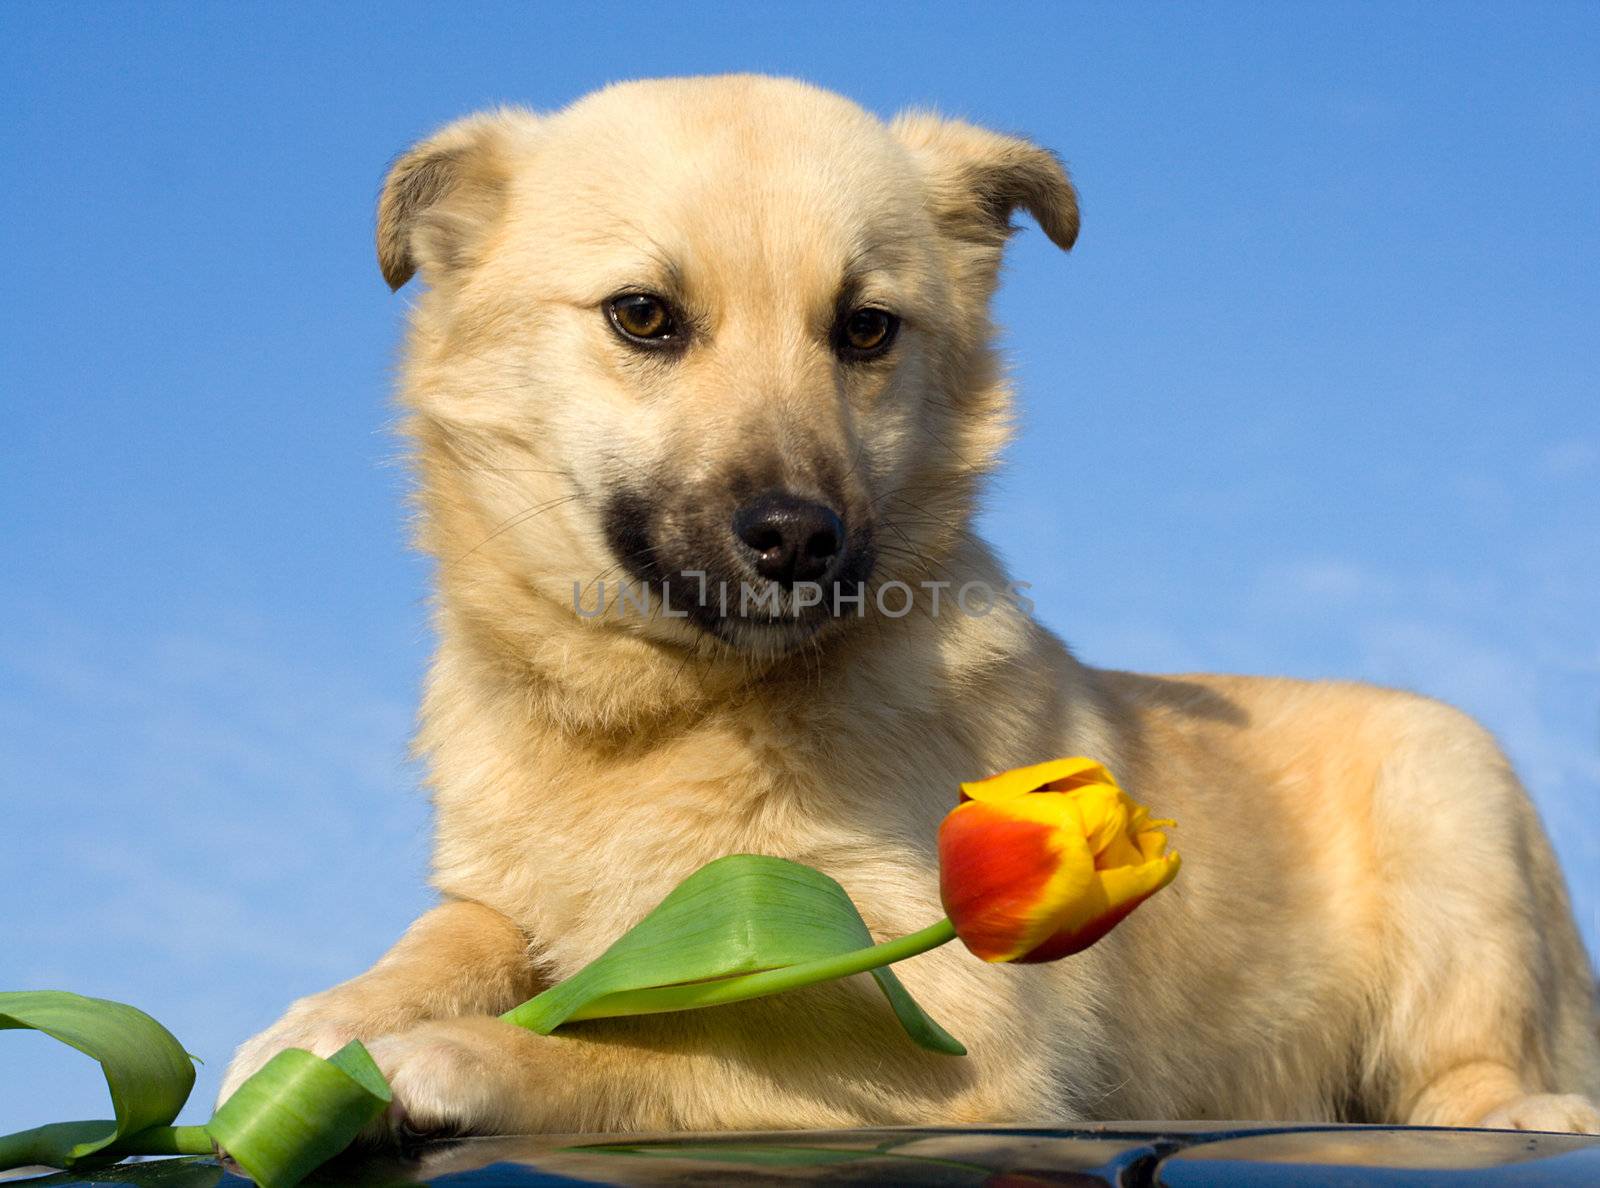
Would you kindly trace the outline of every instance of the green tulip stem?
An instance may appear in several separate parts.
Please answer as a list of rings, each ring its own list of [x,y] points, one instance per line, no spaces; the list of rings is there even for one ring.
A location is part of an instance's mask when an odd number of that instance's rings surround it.
[[[718,979],[610,994],[579,1009],[570,1018],[576,1020],[668,1012],[737,1002],[869,971],[925,953],[956,938],[955,926],[946,917],[923,929],[879,944],[794,965]],[[500,1017],[510,1023],[528,1025],[519,1015],[524,1008],[518,1007]]]

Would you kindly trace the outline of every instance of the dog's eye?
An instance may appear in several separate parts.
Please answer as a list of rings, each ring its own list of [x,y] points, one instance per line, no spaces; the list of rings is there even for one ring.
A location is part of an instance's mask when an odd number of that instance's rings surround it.
[[[837,340],[840,351],[845,357],[858,359],[872,357],[883,353],[892,344],[899,326],[899,318],[885,310],[869,306],[857,309],[847,314],[838,327]]]
[[[649,294],[628,294],[611,299],[607,306],[608,315],[613,325],[625,338],[639,342],[658,343],[676,336],[677,328],[670,309],[663,299]]]

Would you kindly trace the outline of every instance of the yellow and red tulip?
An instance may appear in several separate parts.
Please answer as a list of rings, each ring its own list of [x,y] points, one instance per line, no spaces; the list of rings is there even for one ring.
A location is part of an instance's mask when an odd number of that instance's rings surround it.
[[[992,962],[1041,962],[1067,957],[1097,942],[1140,904],[1174,879],[1181,863],[1162,830],[1175,822],[1151,818],[1150,812],[1127,797],[1105,766],[1088,758],[1068,758],[1018,769],[961,786],[961,803],[945,818],[938,836],[942,901],[959,937],[975,955]]]

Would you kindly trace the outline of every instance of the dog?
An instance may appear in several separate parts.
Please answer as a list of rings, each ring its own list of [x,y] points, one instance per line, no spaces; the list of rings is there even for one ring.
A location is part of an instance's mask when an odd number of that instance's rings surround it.
[[[378,202],[377,256],[391,288],[420,276],[399,383],[418,482],[419,543],[437,561],[437,650],[426,684],[417,743],[436,811],[435,906],[366,974],[302,1001],[236,1054],[221,1095],[289,1045],[325,1054],[359,1037],[394,1086],[389,1133],[577,1132],[1151,1119],[1337,1120],[1599,1132],[1600,1062],[1594,980],[1546,834],[1491,736],[1462,713],[1419,695],[1350,683],[1202,675],[1148,676],[1088,668],[1038,622],[971,525],[975,504],[1007,438],[1010,395],[993,346],[989,307],[1014,214],[1024,212],[1063,250],[1078,237],[1078,198],[1058,158],[1032,142],[917,111],[885,123],[844,98],[793,80],[735,76],[615,84],[552,116],[503,109],[456,122],[397,159]],[[1056,965],[988,966],[953,944],[896,967],[911,991],[971,1049],[965,1060],[919,1050],[860,978],[716,1009],[585,1023],[542,1037],[494,1018],[595,958],[689,874],[727,853],[775,854],[817,867],[843,883],[880,939],[941,917],[935,835],[961,780],[1077,753],[1105,761],[1135,799],[1179,823],[1182,876],[1094,948]],[[1000,592],[984,614],[952,597],[969,588]]]

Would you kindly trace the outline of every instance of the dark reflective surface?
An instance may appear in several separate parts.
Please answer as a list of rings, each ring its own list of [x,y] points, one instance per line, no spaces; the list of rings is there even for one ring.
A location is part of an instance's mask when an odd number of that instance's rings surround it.
[[[1346,1128],[1333,1130],[1261,1134],[1206,1143],[1187,1148],[1162,1164],[1158,1183],[1166,1188],[1198,1188],[1217,1184],[1260,1185],[1294,1184],[1314,1188],[1331,1188],[1336,1185],[1415,1186],[1438,1184],[1458,1188],[1504,1184],[1526,1186],[1600,1185],[1600,1139],[1578,1136],[1482,1131],[1434,1131],[1423,1129]]]
[[[331,1164],[308,1183],[366,1188],[423,1183],[479,1188],[574,1184],[657,1185],[814,1183],[879,1185],[1092,1186],[1117,1185],[1133,1188],[1275,1185],[1474,1188],[1487,1185],[1600,1186],[1600,1138],[1501,1132],[1372,1127],[1287,1127],[1130,1123],[1058,1130],[989,1127],[659,1136],[541,1136],[470,1140],[428,1146],[409,1156],[351,1158]],[[141,1185],[150,1188],[207,1188],[248,1183],[207,1159],[183,1159],[124,1165],[92,1174],[58,1175],[26,1181],[30,1188],[91,1184]]]

